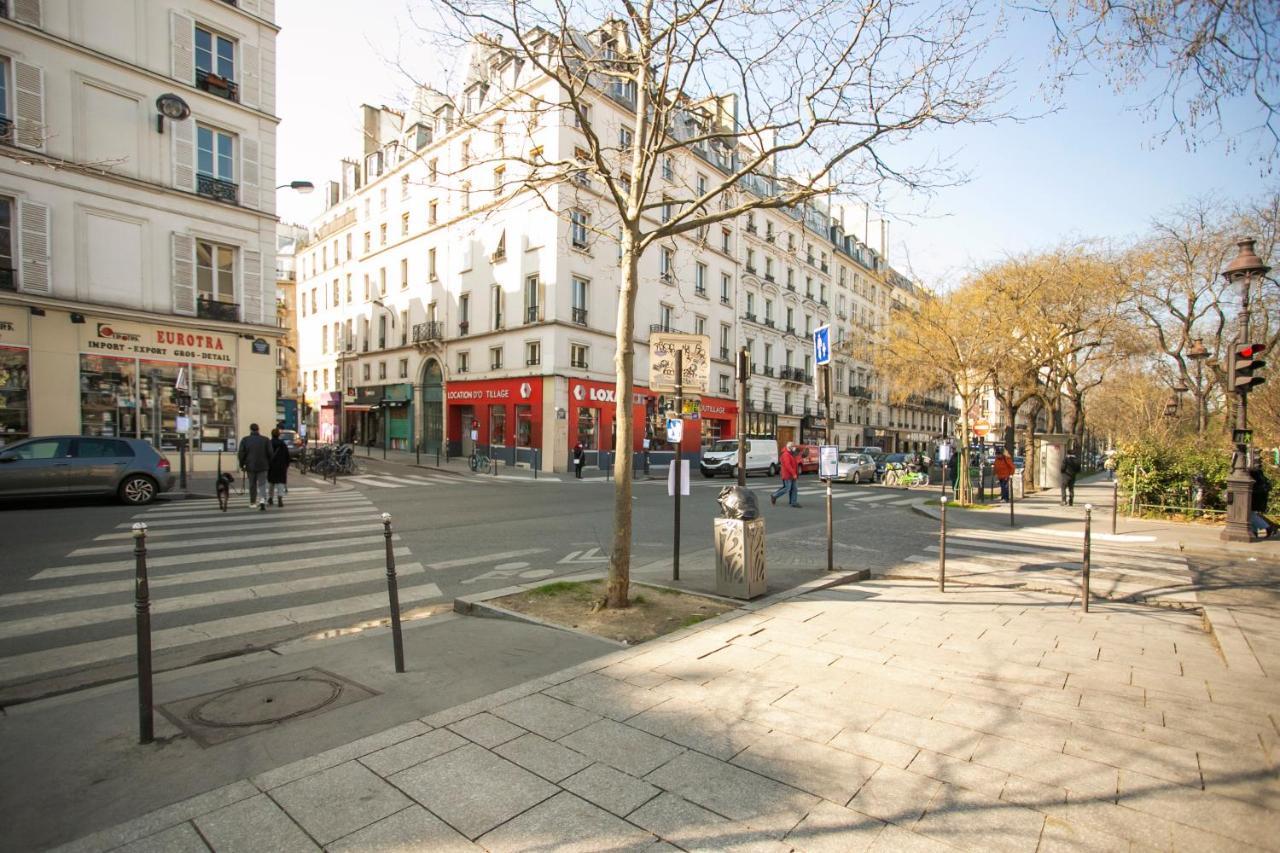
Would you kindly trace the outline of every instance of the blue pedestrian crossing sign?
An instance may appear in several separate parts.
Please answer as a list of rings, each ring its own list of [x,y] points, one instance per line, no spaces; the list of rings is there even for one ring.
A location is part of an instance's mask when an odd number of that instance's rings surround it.
[[[813,333],[815,364],[820,365],[824,365],[829,364],[831,359],[830,336],[830,329],[829,325],[824,325],[815,329]]]

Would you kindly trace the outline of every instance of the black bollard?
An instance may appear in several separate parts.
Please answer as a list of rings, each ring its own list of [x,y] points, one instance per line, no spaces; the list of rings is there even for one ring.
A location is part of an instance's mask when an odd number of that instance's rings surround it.
[[[396,673],[404,673],[405,669],[397,582],[392,539],[391,521],[393,517],[388,513],[382,513],[382,520],[384,527],[386,558],[386,573],[389,598],[395,667]]]
[[[139,729],[139,743],[148,744],[154,740],[153,714],[152,664],[150,628],[150,607],[146,557],[146,523],[138,522],[133,525],[135,565],[135,595],[138,689]]]
[[[1112,475],[1113,490],[1111,512],[1111,534],[1116,536],[1117,530],[1118,496],[1118,477],[1113,470]]]
[[[946,529],[946,515],[947,503],[945,499],[941,502],[941,520],[939,546],[939,588],[940,592],[945,592]]]
[[[1083,587],[1082,592],[1083,612],[1089,613],[1090,587],[1091,535],[1091,520],[1092,504],[1086,504],[1085,526],[1083,544],[1083,572],[1082,581]]]

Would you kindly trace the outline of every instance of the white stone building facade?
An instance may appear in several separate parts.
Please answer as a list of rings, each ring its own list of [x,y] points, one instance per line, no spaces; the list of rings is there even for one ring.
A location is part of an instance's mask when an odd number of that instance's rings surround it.
[[[232,446],[254,420],[270,425],[275,411],[274,345],[278,337],[274,305],[275,24],[273,0],[9,0],[0,23],[0,219],[0,354],[5,382],[0,397],[0,441],[49,432],[142,437],[168,449],[177,445],[175,384],[180,370],[190,381],[197,467],[213,467],[216,449]]]
[[[540,82],[512,61],[494,63],[454,99],[424,89],[409,112],[365,106],[360,155],[343,162],[340,179],[328,185],[328,208],[312,225],[312,240],[298,255],[299,366],[321,437],[465,454],[477,447],[508,460],[563,471],[574,443],[583,443],[590,463],[606,461],[613,446],[614,355],[620,249],[597,180],[586,174],[531,190],[523,183],[529,159],[566,163],[581,157],[583,138],[570,109],[541,110],[536,119],[502,99],[505,91],[539,92]],[[636,428],[636,450],[669,451],[659,421],[669,402],[646,390],[648,337],[655,329],[704,334],[710,339],[712,366],[697,429],[686,428],[685,449],[694,452],[711,440],[737,434],[734,353],[745,345],[752,353],[746,430],[751,434],[818,443],[826,433],[813,388],[812,329],[830,323],[839,355],[834,373],[833,440],[842,446],[922,444],[947,428],[945,413],[916,406],[891,409],[871,369],[869,346],[895,303],[919,298],[905,279],[888,269],[878,254],[848,235],[829,211],[814,206],[801,212],[761,211],[651,247],[641,259],[637,320],[635,411],[647,428]],[[662,163],[662,186],[693,188],[723,179],[716,152]],[[628,112],[617,97],[601,92],[590,104],[594,130],[622,150],[629,144]]]

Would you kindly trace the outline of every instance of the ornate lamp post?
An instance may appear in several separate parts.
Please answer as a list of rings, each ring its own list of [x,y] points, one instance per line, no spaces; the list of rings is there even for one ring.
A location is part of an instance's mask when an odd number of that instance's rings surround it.
[[[1197,433],[1202,435],[1206,427],[1206,414],[1205,410],[1202,368],[1202,363],[1209,355],[1208,349],[1204,346],[1202,338],[1195,338],[1186,352],[1185,357],[1194,361],[1196,366],[1196,382],[1195,389]]]
[[[1248,470],[1249,445],[1248,439],[1247,404],[1248,388],[1236,388],[1231,385],[1235,380],[1228,370],[1228,390],[1236,393],[1238,397],[1232,470],[1227,482],[1227,520],[1221,535],[1221,540],[1247,542],[1255,540],[1250,520],[1253,482]],[[1229,283],[1239,283],[1241,298],[1238,338],[1231,343],[1233,351],[1249,342],[1249,298],[1253,281],[1262,279],[1270,269],[1257,256],[1254,250],[1255,239],[1243,238],[1238,243],[1239,253],[1222,273]]]

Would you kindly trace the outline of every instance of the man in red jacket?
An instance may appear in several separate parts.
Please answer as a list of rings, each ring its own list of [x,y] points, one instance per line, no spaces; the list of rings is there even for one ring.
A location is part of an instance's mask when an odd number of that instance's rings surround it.
[[[798,452],[794,442],[788,442],[780,458],[780,466],[782,482],[781,487],[771,494],[771,503],[775,505],[778,498],[785,494],[789,494],[789,505],[793,508],[801,508],[797,501],[797,483],[799,472]]]

